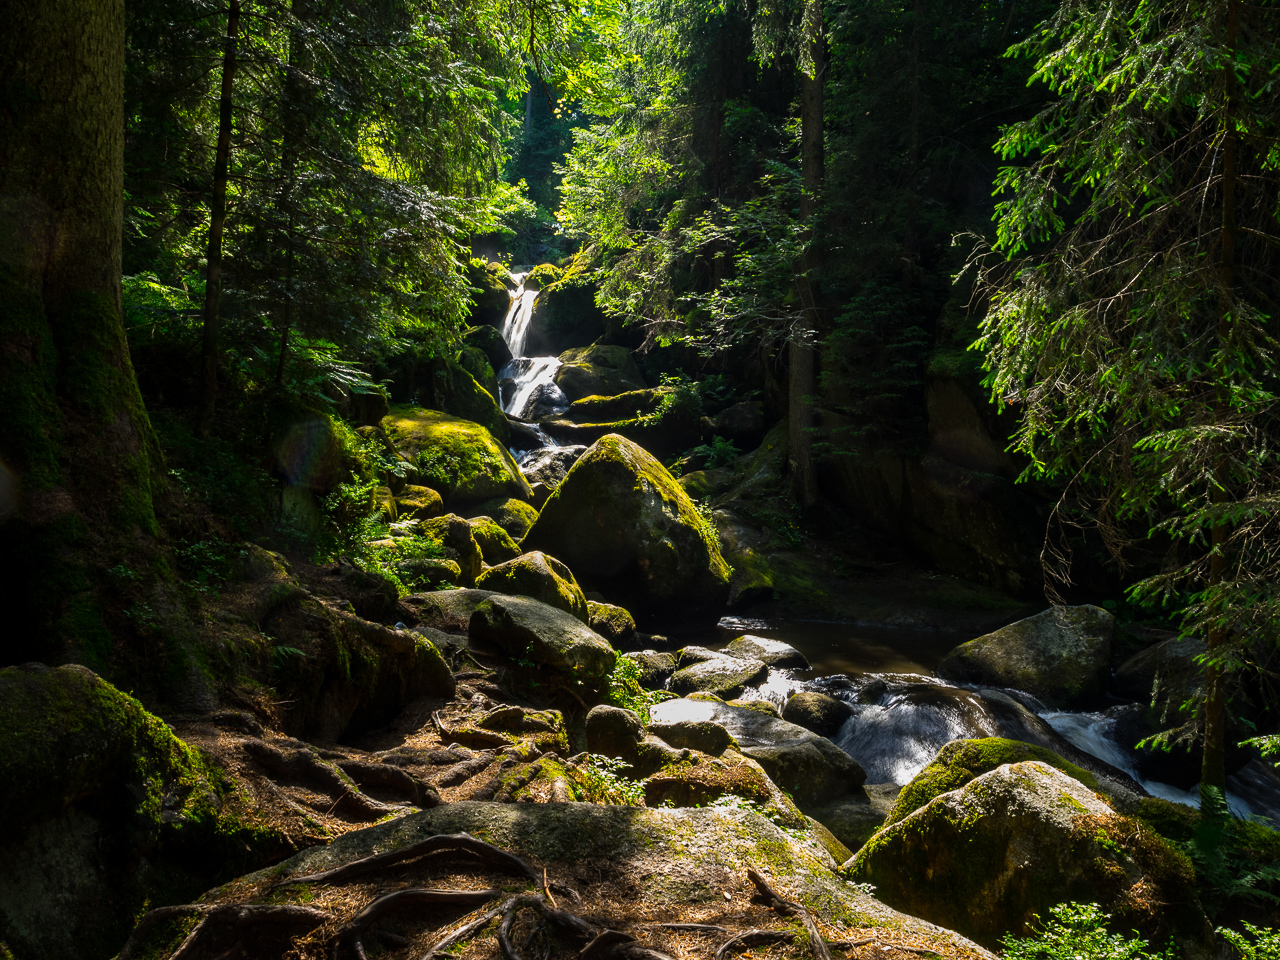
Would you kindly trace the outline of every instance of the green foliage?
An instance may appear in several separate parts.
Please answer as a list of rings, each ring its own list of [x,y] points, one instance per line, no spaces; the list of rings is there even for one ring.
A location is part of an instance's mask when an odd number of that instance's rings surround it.
[[[638,418],[641,424],[653,426],[664,423],[696,421],[702,414],[703,408],[702,397],[696,384],[679,376],[663,375],[662,386],[675,387],[670,392],[663,394],[656,408],[650,413]]]
[[[1051,919],[1042,923],[1042,931],[1037,935],[1021,939],[1007,934],[1001,941],[1004,960],[1171,960],[1176,954],[1171,946],[1162,951],[1151,953],[1145,940],[1109,933],[1106,927],[1110,918],[1095,904],[1064,903],[1050,909]]]
[[[717,435],[713,437],[711,443],[696,447],[689,451],[690,455],[698,457],[704,457],[708,468],[714,469],[730,465],[741,455],[735,443]]]
[[[1195,866],[1200,899],[1208,915],[1213,918],[1240,904],[1280,904],[1280,863],[1275,856],[1280,846],[1272,837],[1270,855],[1259,858],[1258,851],[1249,849],[1250,824],[1233,818],[1228,814],[1224,794],[1212,786],[1202,786],[1201,815],[1190,841],[1180,844]]]
[[[644,806],[644,790],[642,785],[623,776],[621,772],[628,767],[623,761],[601,755],[587,754],[578,765],[568,769],[578,791],[580,801],[627,806]]]
[[[624,656],[618,656],[613,673],[609,677],[605,698],[610,704],[635,711],[646,725],[651,721],[650,708],[660,702],[674,698],[674,694],[661,690],[647,691],[640,683],[640,668],[634,661]]]
[[[1219,928],[1216,933],[1233,946],[1243,960],[1280,960],[1280,931],[1273,929],[1261,929],[1246,922],[1242,924],[1248,936],[1227,928]]]

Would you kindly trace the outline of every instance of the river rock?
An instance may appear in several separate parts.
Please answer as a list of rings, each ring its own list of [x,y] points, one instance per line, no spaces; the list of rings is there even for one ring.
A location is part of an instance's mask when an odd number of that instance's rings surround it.
[[[779,641],[748,635],[743,635],[730,642],[721,652],[725,654],[746,659],[755,659],[763,661],[771,667],[806,670],[811,668],[807,658],[793,646]]]
[[[616,649],[628,649],[635,640],[635,622],[630,613],[620,606],[594,601],[588,601],[588,622],[592,629],[601,635]]]
[[[674,387],[665,386],[656,388],[630,391],[613,396],[588,396],[573,402],[566,413],[566,419],[579,423],[607,423],[634,419],[656,412],[664,396],[674,392]]]
[[[529,658],[550,667],[568,672],[581,679],[594,681],[608,676],[614,669],[617,655],[607,642],[572,614],[532,599],[496,595],[478,605],[470,618],[469,636],[495,643],[512,656]]]
[[[567,410],[570,404],[569,399],[557,384],[552,381],[535,386],[524,401],[520,409],[512,411],[513,415],[529,421],[536,421],[561,415]]]
[[[595,345],[587,347],[573,348],[562,353],[559,358],[563,364],[556,371],[555,382],[573,402],[589,396],[612,396],[647,387],[628,347]]]
[[[670,679],[668,686],[671,691],[679,695],[697,692],[710,693],[726,699],[739,696],[746,685],[761,681],[767,676],[768,668],[762,661],[725,657],[715,657],[677,670]]]
[[[460,567],[459,583],[468,587],[473,586],[483,567],[483,555],[474,535],[475,529],[470,522],[454,514],[449,514],[419,524],[419,533],[425,538],[442,544],[445,558],[453,561]]]
[[[1104,695],[1109,677],[1111,641],[1114,630],[1114,616],[1099,607],[1088,605],[1071,607],[1056,606],[954,648],[936,669],[939,676],[958,682],[1008,687],[1028,692],[1052,707],[1079,708],[1093,704]]]
[[[684,668],[696,664],[722,658],[727,655],[700,645],[689,645],[678,650],[675,655],[677,668]]]
[[[476,581],[477,588],[504,594],[528,597],[569,613],[586,624],[589,618],[587,602],[571,571],[561,562],[540,552],[534,551],[489,568]]]
[[[509,446],[514,450],[522,452],[533,451],[541,449],[546,441],[544,436],[532,425],[508,416],[508,421],[510,432]],[[509,402],[510,396],[514,393],[515,385],[514,380],[507,378],[500,382],[500,392],[504,403]],[[509,384],[510,388],[505,387]]]
[[[678,720],[671,722],[652,722],[649,727],[649,732],[674,747],[696,750],[709,755],[718,756],[731,746],[736,746],[735,741],[723,725],[711,720]]]
[[[406,485],[395,499],[396,512],[398,519],[430,519],[443,514],[443,500],[440,494],[432,489],[418,485]]]
[[[462,340],[465,345],[478,349],[484,353],[493,371],[500,371],[513,358],[510,350],[499,329],[486,323],[467,329],[463,334]],[[503,316],[498,316],[498,323],[502,322]]]
[[[588,713],[585,720],[587,748],[591,753],[620,759],[634,764],[637,759],[637,747],[645,737],[645,728],[638,715],[631,710],[603,704],[593,707]]]
[[[813,691],[801,691],[791,696],[787,701],[781,713],[783,719],[829,738],[834,737],[840,730],[847,719],[853,715],[853,709],[844,701]]]
[[[537,510],[530,504],[516,498],[490,498],[464,513],[470,520],[479,517],[489,517],[501,527],[513,541],[519,542],[531,527],[537,516]]]
[[[656,704],[650,711],[653,723],[710,720],[723,725],[738,743],[743,753],[759,762],[776,784],[790,793],[803,810],[807,805],[826,803],[857,790],[865,780],[865,773],[857,763],[830,741],[798,726],[754,710],[730,706],[719,702],[685,698]]]
[[[475,540],[480,549],[484,563],[491,565],[501,564],[521,556],[521,550],[502,526],[489,516],[479,516],[468,519]]]
[[[1159,722],[1167,723],[1176,717],[1182,705],[1203,691],[1203,668],[1195,659],[1206,651],[1204,641],[1194,637],[1174,637],[1155,644],[1135,654],[1118,667],[1112,680],[1111,690],[1114,694],[1152,707]]]
[[[443,585],[458,586],[461,579],[461,570],[459,564],[452,560],[441,558],[428,558],[412,557],[399,560],[395,563],[395,571],[402,582],[410,587],[429,589]]]
[[[619,603],[640,618],[676,620],[686,623],[717,619],[727,599],[731,574],[709,529],[689,498],[662,465],[639,446],[613,434],[598,441],[580,457],[544,506],[525,541],[526,548],[542,550],[565,561],[577,572],[583,586]]]
[[[675,658],[671,653],[649,650],[627,653],[625,657],[636,665],[638,672],[638,681],[643,688],[649,690],[660,690],[664,688],[667,680],[674,672],[676,668]]]
[[[495,497],[514,497],[530,500],[532,492],[510,453],[480,424],[436,411],[413,407],[395,407],[380,425],[401,452],[411,457],[418,467],[421,482],[439,492],[448,505],[480,502]]]
[[[845,867],[852,880],[875,884],[877,898],[899,909],[961,933],[993,948],[1004,934],[1029,935],[1036,916],[1065,901],[1097,902],[1120,929],[1135,929],[1150,942],[1162,943],[1172,935],[1183,946],[1203,949],[1211,941],[1211,927],[1197,903],[1192,865],[1150,830],[1121,816],[1084,785],[1041,761],[1028,761],[996,768],[958,789],[938,796],[923,807],[872,837]]]
[[[542,483],[549,489],[553,490],[559,485],[575,462],[587,451],[587,446],[579,444],[566,446],[542,448],[526,459],[522,468],[526,478],[531,483]]]
[[[860,790],[825,804],[807,807],[808,815],[819,822],[852,852],[859,850],[867,840],[884,826],[902,788],[896,783],[864,784]]]
[[[492,591],[473,589],[460,589],[414,593],[400,601],[414,613],[418,626],[453,633],[466,633],[473,613],[480,604],[498,595]]]
[[[483,266],[468,267],[467,278],[473,289],[480,292],[474,293],[470,308],[470,318],[478,329],[493,329],[501,341],[501,335],[496,328],[502,324],[510,305],[511,293],[507,283],[510,274],[503,265],[495,261]]]

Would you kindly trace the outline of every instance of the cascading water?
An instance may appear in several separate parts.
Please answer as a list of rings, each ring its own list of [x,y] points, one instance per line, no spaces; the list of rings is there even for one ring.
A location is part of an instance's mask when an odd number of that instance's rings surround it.
[[[520,357],[524,354],[530,322],[532,318],[534,305],[539,293],[538,289],[528,289],[524,286],[527,273],[511,273],[513,280],[517,281],[518,287],[512,298],[511,303],[501,329],[502,334],[513,356]]]
[[[562,362],[554,356],[532,357],[524,356],[535,305],[540,290],[525,288],[528,271],[511,273],[518,286],[512,298],[500,332],[514,357],[498,373],[501,407],[505,413],[518,419],[532,421],[548,414],[562,413],[570,405],[568,400],[555,382],[555,374]],[[532,422],[531,427],[542,449],[559,446],[540,426]],[[521,468],[538,450],[512,451]]]

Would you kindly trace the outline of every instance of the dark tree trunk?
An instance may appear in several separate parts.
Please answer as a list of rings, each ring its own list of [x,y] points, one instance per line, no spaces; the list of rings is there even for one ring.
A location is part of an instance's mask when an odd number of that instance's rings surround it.
[[[198,431],[202,436],[207,434],[215,413],[219,356],[220,308],[222,276],[222,244],[226,215],[226,198],[229,169],[231,124],[240,14],[240,0],[230,0],[222,66],[219,106],[219,120],[212,187],[211,214],[207,251],[206,288],[203,311],[202,364],[200,404],[198,415]]]
[[[50,0],[39,3],[5,2],[0,13],[0,259],[0,606],[6,614],[0,662],[64,658],[78,650],[110,644],[87,559],[104,568],[120,562],[121,553],[148,541],[155,528],[152,493],[159,457],[130,361],[121,314],[121,244],[123,164],[124,0]]]
[[[789,349],[789,448],[788,453],[792,492],[803,510],[813,506],[817,499],[817,484],[812,454],[814,417],[812,400],[817,388],[817,338],[821,317],[814,277],[821,265],[819,253],[810,242],[796,282],[804,312],[800,330],[793,331]],[[802,193],[799,214],[807,229],[807,240],[812,240],[812,223],[825,174],[823,102],[823,89],[826,53],[821,0],[808,0],[806,7],[806,40],[813,63],[813,76],[800,72]]]

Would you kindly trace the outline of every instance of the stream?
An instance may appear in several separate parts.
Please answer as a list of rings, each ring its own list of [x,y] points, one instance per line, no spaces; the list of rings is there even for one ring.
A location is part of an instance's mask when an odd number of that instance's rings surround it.
[[[950,685],[937,676],[934,669],[954,646],[973,638],[968,635],[809,621],[763,621],[727,616],[716,628],[715,635],[690,641],[720,648],[739,635],[749,634],[788,643],[805,655],[812,667],[808,672],[771,668],[766,680],[742,696],[768,700],[781,708],[792,693],[810,689],[846,701],[855,713],[832,740],[866,769],[868,783],[906,784],[932,760],[941,746],[953,739],[999,736],[1039,744],[1096,773],[1126,775],[1156,797],[1198,807],[1198,791],[1140,778],[1135,755],[1112,737],[1115,721],[1104,712],[1052,711],[1025,693],[1013,690],[969,689]],[[554,381],[561,360],[551,356],[524,356],[538,292],[524,287],[529,268],[516,268],[511,275],[517,286],[501,330],[514,358],[498,373],[502,409],[507,415],[529,422],[543,443],[539,449],[511,451],[523,470],[542,450],[559,445],[532,420],[566,411],[570,402]],[[1235,816],[1262,816],[1280,822],[1280,778],[1270,765],[1255,759],[1228,779],[1228,804]]]

